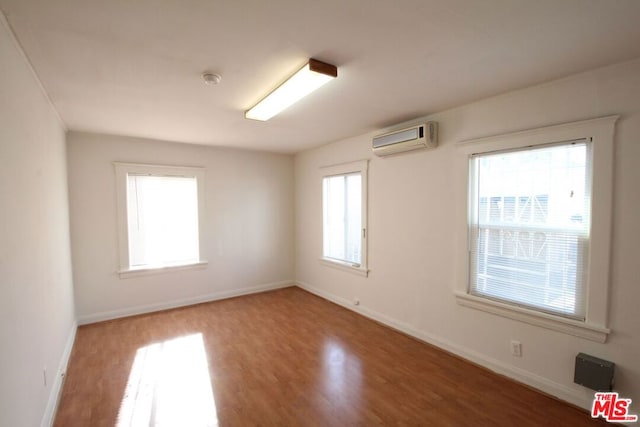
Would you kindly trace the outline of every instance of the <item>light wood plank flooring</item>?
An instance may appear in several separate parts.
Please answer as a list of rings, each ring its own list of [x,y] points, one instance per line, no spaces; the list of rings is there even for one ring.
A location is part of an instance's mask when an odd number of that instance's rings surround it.
[[[393,425],[416,426],[576,426],[605,425],[602,420],[592,420],[587,413],[385,327],[297,288],[293,287],[280,290],[84,326],[78,330],[54,426],[190,426],[209,425],[232,426],[351,426]]]

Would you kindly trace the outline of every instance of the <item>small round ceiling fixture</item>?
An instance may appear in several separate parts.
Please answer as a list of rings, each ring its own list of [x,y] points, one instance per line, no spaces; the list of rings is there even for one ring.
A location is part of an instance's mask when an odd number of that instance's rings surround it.
[[[206,72],[202,74],[203,81],[204,79],[205,84],[210,85],[216,85],[220,82],[222,77],[218,74],[210,73],[211,72]]]

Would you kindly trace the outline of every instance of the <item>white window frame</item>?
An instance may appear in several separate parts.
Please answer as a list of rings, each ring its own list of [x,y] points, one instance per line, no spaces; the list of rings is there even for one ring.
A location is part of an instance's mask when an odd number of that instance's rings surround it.
[[[361,262],[359,266],[332,258],[324,257],[324,230],[321,228],[321,241],[319,261],[324,265],[352,273],[367,277],[369,272],[368,265],[368,252],[367,248],[368,234],[367,220],[368,204],[367,198],[368,190],[368,160],[362,160],[353,162],[321,167],[320,193],[322,210],[324,210],[323,189],[323,182],[326,177],[356,173],[360,173],[361,177],[361,220],[362,224],[361,243]],[[322,221],[322,227],[324,227],[324,221]]]
[[[156,274],[180,270],[205,268],[208,263],[203,256],[204,247],[203,243],[204,203],[204,185],[205,169],[200,167],[169,166],[131,163],[114,162],[116,179],[117,213],[119,249],[119,268],[118,273],[120,278],[127,278],[145,275]],[[199,261],[182,264],[149,268],[130,268],[127,205],[127,174],[158,176],[194,177],[197,181],[198,213],[199,251]]]
[[[591,226],[590,235],[587,282],[585,286],[586,311],[584,321],[568,318],[469,294],[469,256],[468,215],[465,219],[464,233],[460,233],[464,241],[458,241],[460,266],[464,273],[456,282],[455,296],[458,304],[535,325],[598,342],[605,342],[610,331],[607,327],[607,317],[609,284],[612,206],[614,146],[615,124],[619,116],[610,116],[600,118],[463,141],[457,144],[458,160],[463,163],[469,177],[469,159],[471,155],[496,151],[516,149],[582,139],[591,139],[592,145]],[[469,206],[468,181],[470,177],[466,179],[467,189],[464,193],[464,206]]]

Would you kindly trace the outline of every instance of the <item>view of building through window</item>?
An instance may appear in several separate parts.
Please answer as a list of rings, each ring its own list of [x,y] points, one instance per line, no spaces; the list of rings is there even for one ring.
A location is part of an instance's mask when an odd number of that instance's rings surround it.
[[[590,225],[590,173],[589,146],[585,143],[572,143],[517,151],[482,154],[472,157],[471,208],[471,230],[472,248],[470,292],[474,294],[578,318],[584,318],[584,289]]]

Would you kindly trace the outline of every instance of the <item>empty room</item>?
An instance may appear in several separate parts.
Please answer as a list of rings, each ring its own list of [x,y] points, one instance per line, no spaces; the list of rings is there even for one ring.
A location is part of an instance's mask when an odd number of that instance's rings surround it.
[[[541,426],[637,425],[640,405],[640,255],[640,0],[352,0],[192,0],[0,0],[0,343],[0,427],[131,426]]]

